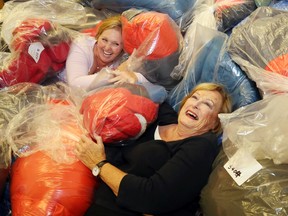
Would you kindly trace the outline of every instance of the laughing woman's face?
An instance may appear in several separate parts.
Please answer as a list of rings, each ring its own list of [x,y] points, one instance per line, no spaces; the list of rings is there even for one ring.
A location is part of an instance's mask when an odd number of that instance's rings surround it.
[[[122,37],[121,30],[120,28],[115,28],[111,29],[106,30],[99,36],[96,47],[94,50],[94,54],[98,60],[102,61],[102,63],[108,64],[115,60],[119,55],[122,51],[123,47]]]
[[[216,91],[198,90],[187,100],[181,109],[179,113],[178,119],[178,123],[194,131],[199,131],[200,133],[204,133],[209,131],[215,128],[219,124],[218,114],[220,111],[223,101],[222,97],[220,93]]]

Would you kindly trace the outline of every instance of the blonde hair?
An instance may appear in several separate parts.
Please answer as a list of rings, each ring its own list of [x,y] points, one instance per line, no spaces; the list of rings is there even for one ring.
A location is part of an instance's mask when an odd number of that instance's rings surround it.
[[[200,90],[215,91],[219,92],[222,97],[222,105],[220,109],[219,113],[230,113],[232,110],[232,103],[231,99],[229,95],[226,91],[224,86],[220,84],[212,83],[201,83],[194,87],[194,89],[185,97],[184,97],[182,101],[180,107],[180,111],[186,102],[195,92]],[[213,133],[219,134],[222,132],[221,123],[220,125],[220,120],[218,117],[218,122],[217,127],[212,130]]]
[[[113,16],[105,19],[101,21],[101,24],[100,22],[98,30],[95,37],[98,41],[98,39],[103,32],[108,29],[118,28],[122,29],[122,27],[121,16],[119,15],[115,16]]]

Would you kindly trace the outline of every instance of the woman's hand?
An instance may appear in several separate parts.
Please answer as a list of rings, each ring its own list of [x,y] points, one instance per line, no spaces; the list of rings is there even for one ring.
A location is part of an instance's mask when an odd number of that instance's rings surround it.
[[[84,135],[82,135],[78,145],[76,145],[75,153],[79,160],[84,164],[90,169],[92,170],[96,164],[100,162],[101,161],[106,159],[106,156],[104,146],[102,140],[103,139],[99,136],[96,137],[96,143],[90,138]]]
[[[79,159],[81,161],[89,168],[92,170],[96,164],[100,162],[101,161],[106,159],[103,142],[102,143],[102,139],[99,135],[96,139],[97,143],[93,142],[90,138],[86,136],[82,136],[79,142],[79,145],[76,146],[76,155]],[[120,184],[123,178],[127,174],[116,167],[109,163],[106,163],[101,169],[101,171],[99,175],[102,180],[112,189],[113,193],[117,196],[119,191]]]
[[[115,70],[116,71],[112,71],[112,73],[114,76],[113,78],[109,79],[109,82],[112,83],[116,84],[131,83],[133,84],[137,82],[137,77],[134,72],[130,71],[126,71],[125,69],[125,71]]]

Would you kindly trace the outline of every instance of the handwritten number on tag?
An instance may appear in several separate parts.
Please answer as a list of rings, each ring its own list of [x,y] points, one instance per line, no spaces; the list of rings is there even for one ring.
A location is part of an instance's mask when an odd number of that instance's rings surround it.
[[[240,170],[235,169],[231,164],[230,166],[229,164],[228,169],[231,169],[233,172],[236,178],[237,177],[241,177],[241,173],[242,174]]]

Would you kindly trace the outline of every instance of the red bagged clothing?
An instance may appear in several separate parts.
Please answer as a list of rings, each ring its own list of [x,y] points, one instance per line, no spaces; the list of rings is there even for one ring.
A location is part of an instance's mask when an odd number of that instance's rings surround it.
[[[25,20],[17,27],[16,27],[12,33],[13,37],[10,46],[11,51],[10,58],[0,72],[0,86],[1,88],[24,82],[40,83],[45,80],[46,77],[53,75],[63,69],[69,52],[71,39],[68,33],[48,20],[42,19],[31,18]]]
[[[84,99],[80,111],[83,116],[84,126],[89,132],[92,138],[98,135],[102,137],[104,143],[111,143],[133,138],[135,138],[142,134],[145,129],[147,124],[151,123],[156,117],[158,109],[158,105],[148,98],[131,93],[130,91],[124,88],[114,88],[110,89],[106,89],[96,92]]]

